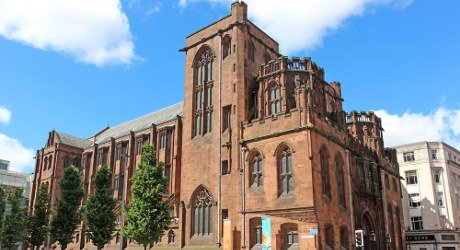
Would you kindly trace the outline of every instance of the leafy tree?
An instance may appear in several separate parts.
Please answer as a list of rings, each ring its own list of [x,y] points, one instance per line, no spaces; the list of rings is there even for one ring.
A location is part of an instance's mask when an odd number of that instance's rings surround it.
[[[50,206],[50,198],[48,192],[48,184],[43,184],[40,188],[37,195],[36,202],[34,205],[34,213],[30,216],[29,221],[29,242],[32,247],[39,249],[40,245],[44,244],[49,229],[48,224],[49,224]]]
[[[135,172],[132,178],[132,197],[126,215],[127,224],[123,228],[123,232],[127,237],[144,246],[144,250],[152,243],[160,241],[161,237],[171,221],[170,208],[170,200],[163,201],[163,195],[166,190],[166,181],[163,175],[163,169],[162,164],[157,164],[154,147],[146,143],[143,145],[141,161],[137,172]]]
[[[6,203],[6,194],[2,186],[0,186],[0,233],[2,229],[4,215],[5,211]],[[1,233],[0,235],[0,241],[1,239]]]
[[[94,194],[90,196],[86,208],[86,217],[87,221],[86,228],[87,235],[97,247],[98,250],[104,247],[105,244],[109,243],[112,237],[112,234],[115,230],[115,226],[116,214],[114,210],[116,205],[116,203],[111,194],[112,174],[105,164],[96,174],[95,179],[95,189]]]
[[[84,191],[82,187],[82,182],[79,170],[74,166],[69,166],[64,171],[63,177],[59,182],[61,189],[61,197],[58,201],[56,215],[52,219],[50,225],[50,232],[54,239],[60,244],[62,249],[66,249],[68,244],[72,242],[73,236],[81,220],[81,212],[79,208],[81,200],[84,196]]]
[[[8,193],[8,203],[11,207],[10,212],[5,213],[3,223],[2,229],[0,234],[1,236],[1,243],[4,248],[10,249],[18,242],[24,241],[26,239],[27,211],[27,206],[21,206],[21,201],[23,197],[23,188],[19,188],[15,190]]]

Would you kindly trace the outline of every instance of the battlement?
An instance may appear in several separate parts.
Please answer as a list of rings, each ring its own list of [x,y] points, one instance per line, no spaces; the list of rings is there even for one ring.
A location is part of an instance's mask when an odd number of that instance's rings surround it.
[[[384,151],[383,142],[383,130],[381,120],[374,112],[352,111],[346,115],[346,123],[348,130],[356,139],[361,141],[363,144],[367,145],[383,155]]]
[[[347,124],[356,123],[372,123],[376,124],[381,127],[381,120],[375,113],[371,111],[367,112],[363,111],[352,111],[346,115],[346,122]]]
[[[262,77],[271,75],[283,71],[304,71],[310,73],[320,73],[322,77],[324,74],[324,69],[317,66],[309,57],[301,59],[298,57],[293,57],[290,59],[284,56],[270,61],[261,65],[259,71],[259,76]]]

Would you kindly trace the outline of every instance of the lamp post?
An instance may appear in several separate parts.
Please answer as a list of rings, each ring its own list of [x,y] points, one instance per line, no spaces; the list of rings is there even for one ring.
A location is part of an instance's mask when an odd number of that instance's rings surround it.
[[[371,244],[370,244],[372,249],[374,249],[374,247],[376,244],[376,235],[374,231],[371,231],[369,235],[369,240]]]
[[[127,178],[126,174],[127,160],[128,156],[125,154],[120,154],[120,159],[122,159],[124,160],[123,169],[123,184],[121,192],[122,197],[121,202],[121,211],[120,209],[121,215],[120,229],[119,238],[119,250],[123,250],[123,235],[122,228],[124,225],[124,214],[123,212],[125,208],[125,191],[124,193],[125,187],[125,178]]]
[[[390,250],[391,248],[391,239],[390,235],[387,234],[385,238],[386,238],[387,249]]]

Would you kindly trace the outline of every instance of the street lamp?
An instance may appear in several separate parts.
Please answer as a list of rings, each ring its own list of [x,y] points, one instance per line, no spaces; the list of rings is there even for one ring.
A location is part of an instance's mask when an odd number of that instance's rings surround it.
[[[125,154],[120,154],[120,159],[122,159],[124,160],[123,173],[123,184],[121,192],[122,197],[121,204],[121,220],[120,224],[119,241],[119,250],[123,250],[123,235],[122,228],[124,225],[124,214],[123,212],[125,208],[125,191],[124,193],[125,187],[125,178],[127,178],[126,174],[127,160],[128,156]]]
[[[391,249],[391,238],[389,234],[387,234],[385,238],[386,238],[387,248],[389,250]]]

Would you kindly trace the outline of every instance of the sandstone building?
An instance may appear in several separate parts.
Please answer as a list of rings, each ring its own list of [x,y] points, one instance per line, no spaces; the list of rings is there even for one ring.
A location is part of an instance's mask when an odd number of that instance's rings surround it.
[[[405,249],[399,173],[394,151],[383,147],[381,120],[372,112],[345,112],[342,108],[341,84],[337,82],[327,83],[324,77],[324,70],[308,58],[288,58],[280,55],[278,43],[247,19],[247,5],[243,2],[234,2],[230,14],[187,37],[185,47],[181,50],[186,54],[184,94],[185,101],[114,127],[105,129],[87,140],[78,141],[81,146],[62,144],[58,132],[52,132],[49,139],[54,141],[38,152],[36,171],[45,173],[36,175],[35,189],[44,182],[60,176],[66,159],[78,161],[87,190],[91,193],[94,173],[102,164],[107,164],[114,173],[113,187],[115,197],[120,198],[122,188],[127,187],[126,198],[130,197],[130,178],[140,158],[142,143],[147,141],[156,145],[159,160],[165,163],[164,174],[170,184],[166,196],[174,198],[173,214],[176,218],[157,246],[173,248],[199,246],[203,249],[214,249],[229,238],[233,249],[261,249],[262,238],[262,219],[269,216],[271,220],[271,249],[354,249],[354,231],[363,229],[365,249]],[[90,247],[82,232],[76,232],[75,246]],[[46,162],[46,157],[53,158],[52,173]],[[110,247],[121,244],[115,234]],[[131,247],[133,243],[126,241],[124,245]]]

